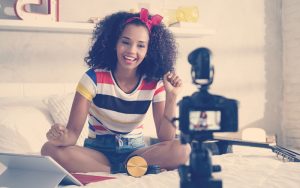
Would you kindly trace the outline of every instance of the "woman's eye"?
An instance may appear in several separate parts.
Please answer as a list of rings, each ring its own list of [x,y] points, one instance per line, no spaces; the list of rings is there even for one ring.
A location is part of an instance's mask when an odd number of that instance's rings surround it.
[[[122,43],[128,45],[130,43],[127,41],[122,41]]]
[[[145,45],[138,45],[139,48],[145,48]]]

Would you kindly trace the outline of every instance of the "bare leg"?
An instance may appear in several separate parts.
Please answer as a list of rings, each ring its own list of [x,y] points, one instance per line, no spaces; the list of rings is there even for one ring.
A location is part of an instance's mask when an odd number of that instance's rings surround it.
[[[130,156],[135,155],[139,155],[146,159],[147,163],[151,165],[158,165],[163,169],[172,170],[178,168],[180,164],[183,164],[187,162],[189,158],[189,155],[191,151],[190,145],[182,145],[179,140],[173,140],[171,141],[167,141],[158,143],[145,148],[140,149],[132,153]]]
[[[67,171],[72,172],[97,172],[101,171],[104,172],[108,172],[110,171],[110,167],[108,159],[101,153],[97,151],[91,149],[78,146],[59,147],[55,146],[48,142],[47,141],[42,148],[41,153],[43,155],[50,156],[67,170]]]

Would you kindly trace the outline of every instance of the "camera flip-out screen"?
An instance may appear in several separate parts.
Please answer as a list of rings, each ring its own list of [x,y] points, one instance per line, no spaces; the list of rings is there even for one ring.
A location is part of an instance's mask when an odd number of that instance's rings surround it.
[[[189,112],[190,128],[188,128],[192,131],[216,131],[221,130],[221,124],[220,126],[221,120],[221,111],[191,111]]]

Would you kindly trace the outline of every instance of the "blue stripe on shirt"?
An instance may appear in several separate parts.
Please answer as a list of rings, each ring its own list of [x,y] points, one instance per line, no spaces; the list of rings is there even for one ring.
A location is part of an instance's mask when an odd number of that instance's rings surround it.
[[[95,71],[93,70],[95,69],[89,69],[86,73],[93,81],[95,85],[97,84],[97,80]]]
[[[97,94],[95,98],[93,98],[93,102],[97,107],[114,111],[122,113],[131,114],[144,114],[147,112],[150,105],[152,101],[151,100],[137,101],[129,101],[123,100],[119,98],[113,96],[107,95]]]

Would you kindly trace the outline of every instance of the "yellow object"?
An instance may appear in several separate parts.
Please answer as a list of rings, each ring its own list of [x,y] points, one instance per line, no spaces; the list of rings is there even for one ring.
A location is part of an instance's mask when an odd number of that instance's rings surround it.
[[[137,13],[137,10],[133,8],[132,7],[129,11],[129,13]]]
[[[140,177],[146,174],[148,166],[147,162],[146,161],[143,157],[139,156],[133,156],[127,161],[126,166],[126,167],[128,174],[134,177]]]
[[[197,22],[199,17],[198,7],[194,6],[180,6],[182,7],[178,7],[178,9],[176,11],[176,17],[178,22]]]
[[[176,12],[178,10],[174,9],[166,9],[165,11],[164,9],[164,13],[163,16],[164,14],[163,22],[168,26],[170,25],[179,22],[177,21]]]

